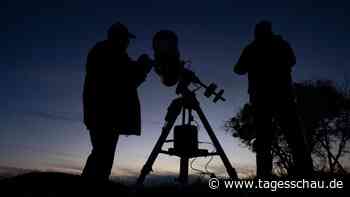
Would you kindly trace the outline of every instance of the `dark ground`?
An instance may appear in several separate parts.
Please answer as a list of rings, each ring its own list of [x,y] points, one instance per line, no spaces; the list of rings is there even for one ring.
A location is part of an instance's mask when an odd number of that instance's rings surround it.
[[[348,187],[349,183],[349,175],[340,178],[344,180],[344,189],[340,190],[312,190],[307,192],[298,190],[284,190],[281,192],[261,191],[235,190],[224,191],[210,190],[206,182],[193,184],[183,188],[176,186],[168,185],[142,188],[138,190],[131,186],[127,186],[114,182],[110,181],[102,183],[98,183],[86,180],[79,176],[69,174],[53,172],[33,172],[9,178],[7,178],[0,181],[0,196],[27,197],[45,197],[72,196],[76,197],[85,196],[147,196],[184,195],[189,195],[197,197],[206,194],[212,195],[249,196],[260,196],[264,193],[263,195],[274,196],[281,196],[279,197],[302,195],[302,194],[313,195],[323,193],[328,193],[337,196],[345,196],[346,193],[349,193]],[[328,177],[329,180],[334,177]]]

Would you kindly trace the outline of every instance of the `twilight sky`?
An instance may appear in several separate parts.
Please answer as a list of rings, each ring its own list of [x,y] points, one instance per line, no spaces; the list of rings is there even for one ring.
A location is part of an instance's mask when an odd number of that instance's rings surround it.
[[[153,34],[161,29],[171,29],[178,33],[182,58],[193,61],[191,67],[205,83],[216,82],[220,88],[224,88],[227,102],[214,104],[199,92],[199,99],[205,112],[233,165],[242,173],[255,168],[255,156],[223,130],[224,121],[236,113],[247,99],[247,78],[234,75],[231,67],[238,59],[241,49],[252,40],[252,34],[255,23],[262,19],[270,19],[273,23],[275,32],[281,35],[290,42],[297,56],[297,64],[293,73],[295,81],[319,79],[330,79],[341,83],[350,75],[349,58],[350,15],[346,12],[350,7],[349,1],[297,1],[293,0],[279,1],[235,1],[231,0],[173,1],[101,1],[76,0],[72,1],[26,1],[10,0],[1,2],[0,13],[0,124],[0,167],[11,167],[48,170],[59,170],[79,173],[90,150],[89,135],[82,122],[82,107],[81,98],[86,56],[89,49],[98,41],[105,39],[106,31],[110,24],[116,21],[126,24],[137,37],[129,47],[130,57],[137,58],[142,52],[152,55],[151,42]],[[152,72],[147,80],[139,89],[139,93],[142,105],[143,133],[141,137],[121,137],[117,149],[113,175],[134,175],[138,173],[158,138],[167,106],[175,95],[174,88],[167,88],[160,83],[158,77]],[[161,155],[156,162],[155,171],[159,173],[178,171],[178,159]],[[210,168],[220,174],[222,170],[221,160],[217,157]],[[194,166],[201,168],[207,159],[200,159]],[[201,126],[201,141],[209,140]]]

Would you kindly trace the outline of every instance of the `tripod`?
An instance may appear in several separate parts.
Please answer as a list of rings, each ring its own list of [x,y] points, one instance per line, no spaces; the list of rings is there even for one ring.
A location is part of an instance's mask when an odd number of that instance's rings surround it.
[[[235,170],[230,163],[214,132],[200,106],[200,104],[196,97],[194,91],[190,91],[186,85],[181,88],[181,96],[173,100],[169,106],[165,119],[161,134],[154,147],[150,155],[142,169],[137,181],[137,185],[142,185],[147,175],[152,171],[152,167],[159,153],[174,155],[180,157],[180,166],[179,179],[178,179],[181,184],[188,184],[188,176],[189,160],[190,158],[211,156],[212,155],[219,155],[226,169],[229,176],[233,179],[238,179],[237,174]],[[189,126],[193,120],[192,111],[196,112],[208,134],[215,148],[216,148],[216,152],[210,153],[206,150],[195,148],[191,148],[187,145],[192,143],[185,143],[188,144],[181,147],[183,148],[174,148],[167,151],[162,149],[163,144],[167,142],[167,138],[177,118],[182,111],[182,126]],[[191,139],[186,139],[180,141],[178,145],[186,141],[191,141]],[[188,121],[186,124],[186,112],[188,112]],[[191,149],[187,152],[186,149]],[[182,132],[189,132],[189,130]],[[174,139],[174,145],[176,140]],[[222,99],[221,95],[219,95]]]

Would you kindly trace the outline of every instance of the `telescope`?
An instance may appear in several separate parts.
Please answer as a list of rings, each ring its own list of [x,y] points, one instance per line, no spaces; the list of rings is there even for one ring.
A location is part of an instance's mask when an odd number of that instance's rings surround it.
[[[155,68],[155,72],[160,76],[161,81],[165,86],[170,87],[176,85],[176,93],[180,96],[172,101],[168,108],[161,134],[156,143],[151,153],[142,169],[137,181],[137,185],[142,185],[147,175],[152,171],[152,167],[156,159],[160,153],[172,156],[176,156],[180,158],[179,182],[182,184],[188,184],[188,177],[189,159],[199,157],[220,156],[229,176],[233,179],[238,179],[237,173],[230,163],[213,130],[210,124],[202,110],[194,92],[201,88],[205,88],[204,96],[209,97],[214,95],[213,102],[222,101],[226,101],[223,97],[224,89],[216,93],[217,86],[213,83],[207,86],[196,76],[194,72],[184,67],[185,62],[180,59],[180,54],[178,48],[178,38],[174,32],[167,30],[163,30],[156,33],[153,39],[154,60],[150,60],[148,56],[144,56],[146,61],[151,64]],[[193,125],[194,119],[192,112],[196,112],[215,148],[216,152],[208,152],[208,150],[199,148],[198,134],[198,130],[197,126]],[[166,140],[171,131],[179,115],[182,115],[182,124],[174,126],[173,140]],[[168,142],[172,142],[174,147],[167,150],[162,150],[163,144]],[[194,90],[189,90],[190,83],[199,86]]]
[[[177,36],[173,31],[167,30],[161,30],[154,35],[153,42],[154,60],[149,60],[149,62],[154,68],[161,81],[165,86],[169,87],[173,86],[177,84],[176,91],[177,94],[182,94],[187,88],[190,84],[196,84],[205,89],[204,95],[209,98],[214,95],[213,103],[215,103],[220,100],[225,101],[223,97],[224,90],[222,89],[218,92],[216,92],[217,88],[216,84],[212,83],[209,85],[204,84],[196,75],[194,72],[189,69],[185,68],[185,61],[180,59],[180,53],[178,47],[178,40]]]

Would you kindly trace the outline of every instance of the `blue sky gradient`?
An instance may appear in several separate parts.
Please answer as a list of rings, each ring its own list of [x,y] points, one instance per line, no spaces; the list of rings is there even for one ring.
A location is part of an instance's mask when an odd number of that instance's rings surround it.
[[[234,75],[231,68],[237,60],[243,47],[252,40],[254,24],[262,19],[270,19],[273,23],[275,32],[281,35],[290,42],[297,56],[297,63],[293,75],[296,81],[320,79],[331,79],[340,84],[349,78],[349,37],[350,33],[349,16],[346,12],[350,7],[347,1],[212,1],[80,1],[25,1],[11,0],[4,3],[0,10],[1,25],[0,38],[0,91],[0,165],[22,168],[73,171],[79,173],[90,150],[88,133],[82,122],[82,105],[81,101],[86,55],[95,42],[105,39],[107,27],[115,21],[122,21],[138,37],[130,44],[129,53],[134,59],[144,52],[152,55],[151,42],[153,34],[161,29],[171,29],[178,33],[182,58],[193,61],[191,67],[205,83],[214,82],[225,89],[226,102],[214,104],[199,93],[199,97],[204,110],[233,165],[246,173],[247,169],[254,169],[255,165],[254,155],[223,129],[224,122],[237,112],[248,99],[246,78]],[[138,173],[159,136],[167,106],[175,96],[174,89],[163,86],[156,75],[152,72],[147,80],[139,89],[142,107],[143,132],[141,137],[122,137],[118,143],[113,173],[117,175]],[[155,171],[160,172],[174,172],[178,170],[178,159],[162,156],[156,162]],[[219,171],[223,168],[218,157],[212,164],[212,169]],[[209,140],[201,126],[201,141]],[[201,167],[206,162],[205,158],[195,164]]]

